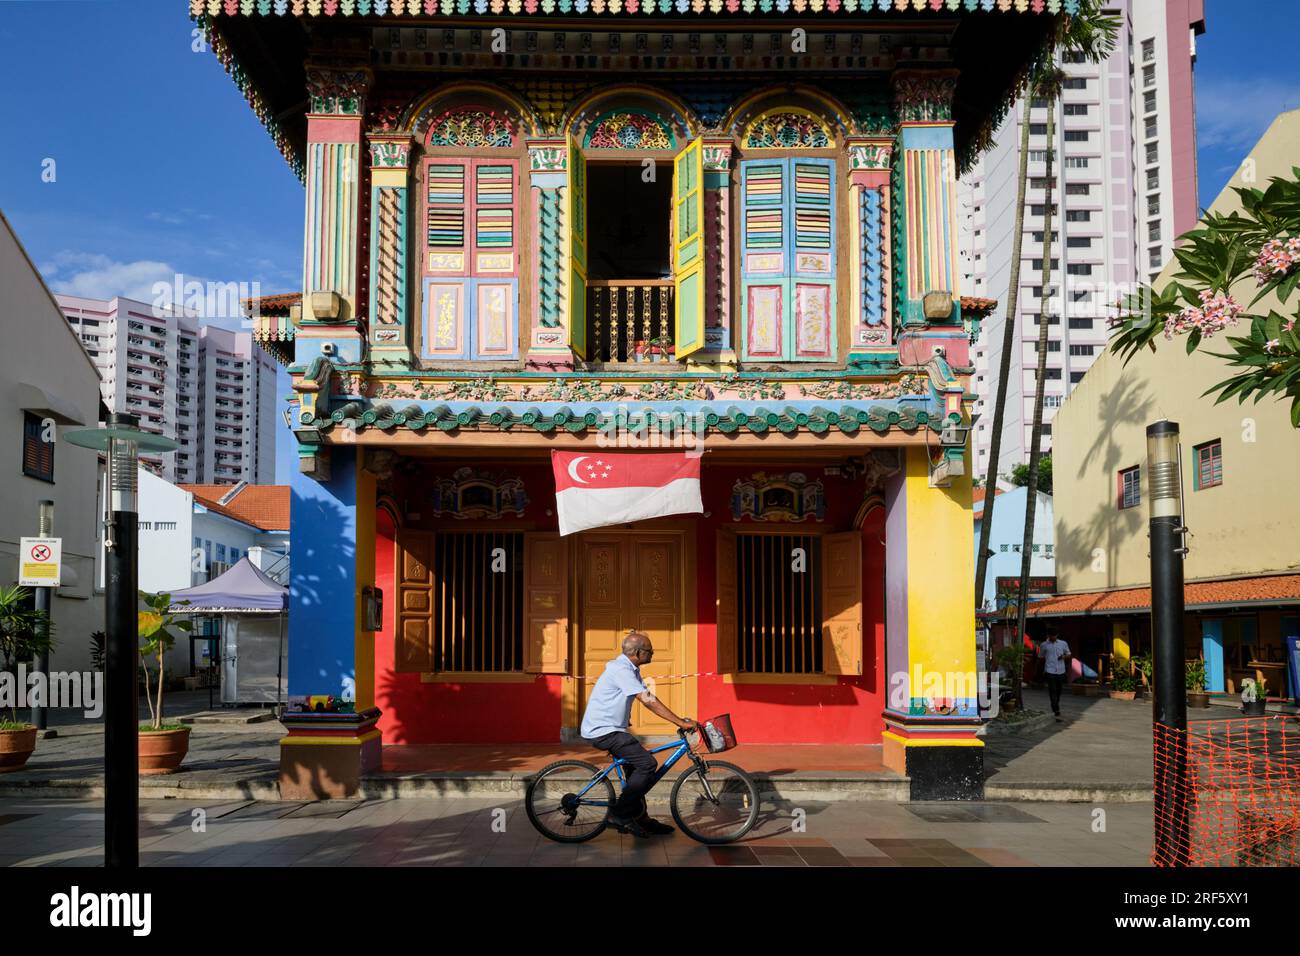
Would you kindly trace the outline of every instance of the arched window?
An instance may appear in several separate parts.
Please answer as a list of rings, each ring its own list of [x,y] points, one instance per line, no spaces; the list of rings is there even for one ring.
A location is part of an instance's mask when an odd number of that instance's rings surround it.
[[[418,169],[423,215],[419,238],[422,311],[422,359],[427,360],[511,360],[519,356],[520,251],[522,198],[526,193],[521,175],[522,138],[516,119],[507,111],[476,98],[462,102],[432,105],[419,114],[415,127],[422,136],[424,151]]]
[[[837,356],[837,245],[839,186],[836,173],[839,156],[835,130],[830,120],[808,109],[781,103],[751,114],[739,127],[739,220],[740,266],[738,350],[743,361],[834,361]]]

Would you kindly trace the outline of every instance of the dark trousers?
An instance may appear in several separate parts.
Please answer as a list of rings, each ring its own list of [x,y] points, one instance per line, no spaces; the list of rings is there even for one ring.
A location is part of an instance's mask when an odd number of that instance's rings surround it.
[[[1065,679],[1065,674],[1053,674],[1047,673],[1045,676],[1049,692],[1051,706],[1054,714],[1060,716],[1060,698]]]
[[[613,816],[619,819],[626,820],[640,817],[644,811],[643,797],[652,786],[658,763],[653,754],[646,750],[634,736],[627,732],[617,731],[587,741],[594,747],[609,752],[611,756],[627,762],[623,768],[626,778],[624,786],[611,811]]]

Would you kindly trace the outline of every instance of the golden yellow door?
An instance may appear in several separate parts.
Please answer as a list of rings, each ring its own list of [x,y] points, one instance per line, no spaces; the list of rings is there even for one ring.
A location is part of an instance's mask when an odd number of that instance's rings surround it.
[[[579,551],[581,642],[583,669],[583,707],[589,690],[608,662],[621,652],[621,639],[630,627],[648,633],[655,648],[654,660],[640,669],[644,680],[656,695],[679,716],[686,712],[686,685],[681,620],[681,550],[678,536],[661,534],[583,534]],[[672,735],[674,727],[637,702],[633,708],[629,731],[638,735]]]

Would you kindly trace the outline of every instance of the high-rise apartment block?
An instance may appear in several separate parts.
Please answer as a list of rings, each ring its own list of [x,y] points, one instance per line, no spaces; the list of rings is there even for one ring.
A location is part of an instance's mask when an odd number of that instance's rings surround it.
[[[1118,0],[1107,8],[1121,21],[1115,51],[1104,63],[1087,63],[1078,55],[1064,57],[1065,85],[1056,107],[1053,142],[1049,145],[1046,103],[1018,101],[996,136],[996,142],[959,183],[962,289],[972,295],[1000,300],[998,308],[985,322],[973,354],[976,423],[973,442],[975,474],[983,476],[988,466],[994,406],[1003,345],[1016,209],[1021,124],[1027,112],[1030,128],[1019,296],[1015,332],[1020,346],[1012,354],[999,474],[1028,460],[1031,443],[1039,322],[1048,315],[1049,333],[1045,388],[1043,451],[1051,448],[1051,420],[1060,404],[1107,345],[1115,303],[1140,282],[1153,280],[1170,257],[1175,236],[1194,227],[1197,217],[1194,91],[1195,38],[1205,31],[1203,0]],[[1042,288],[1048,149],[1053,149],[1051,282]]]
[[[103,399],[110,410],[138,415],[141,428],[176,440],[180,447],[172,454],[140,456],[146,467],[173,483],[233,484],[242,480],[259,485],[275,481],[275,362],[253,342],[251,332],[237,332],[124,297],[102,300],[57,294],[59,304],[99,372]]]

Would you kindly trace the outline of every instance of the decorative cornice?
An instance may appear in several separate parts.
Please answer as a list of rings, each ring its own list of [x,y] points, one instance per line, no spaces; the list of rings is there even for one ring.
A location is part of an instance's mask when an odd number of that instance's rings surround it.
[[[952,122],[952,103],[957,81],[957,70],[899,70],[891,76],[894,93],[898,123]]]
[[[410,135],[403,133],[370,133],[368,139],[370,148],[371,166],[375,169],[408,169],[412,142]]]
[[[394,18],[500,16],[504,15],[613,17],[630,16],[680,18],[786,13],[825,17],[866,13],[906,17],[929,14],[940,16],[963,12],[978,13],[997,12],[1027,14],[1077,13],[1079,0],[239,0],[190,0],[190,16],[290,16],[314,19],[383,16]]]
[[[365,111],[365,98],[373,82],[373,74],[368,67],[340,66],[308,63],[305,68],[306,87],[310,103],[309,113],[320,115],[362,116]]]

